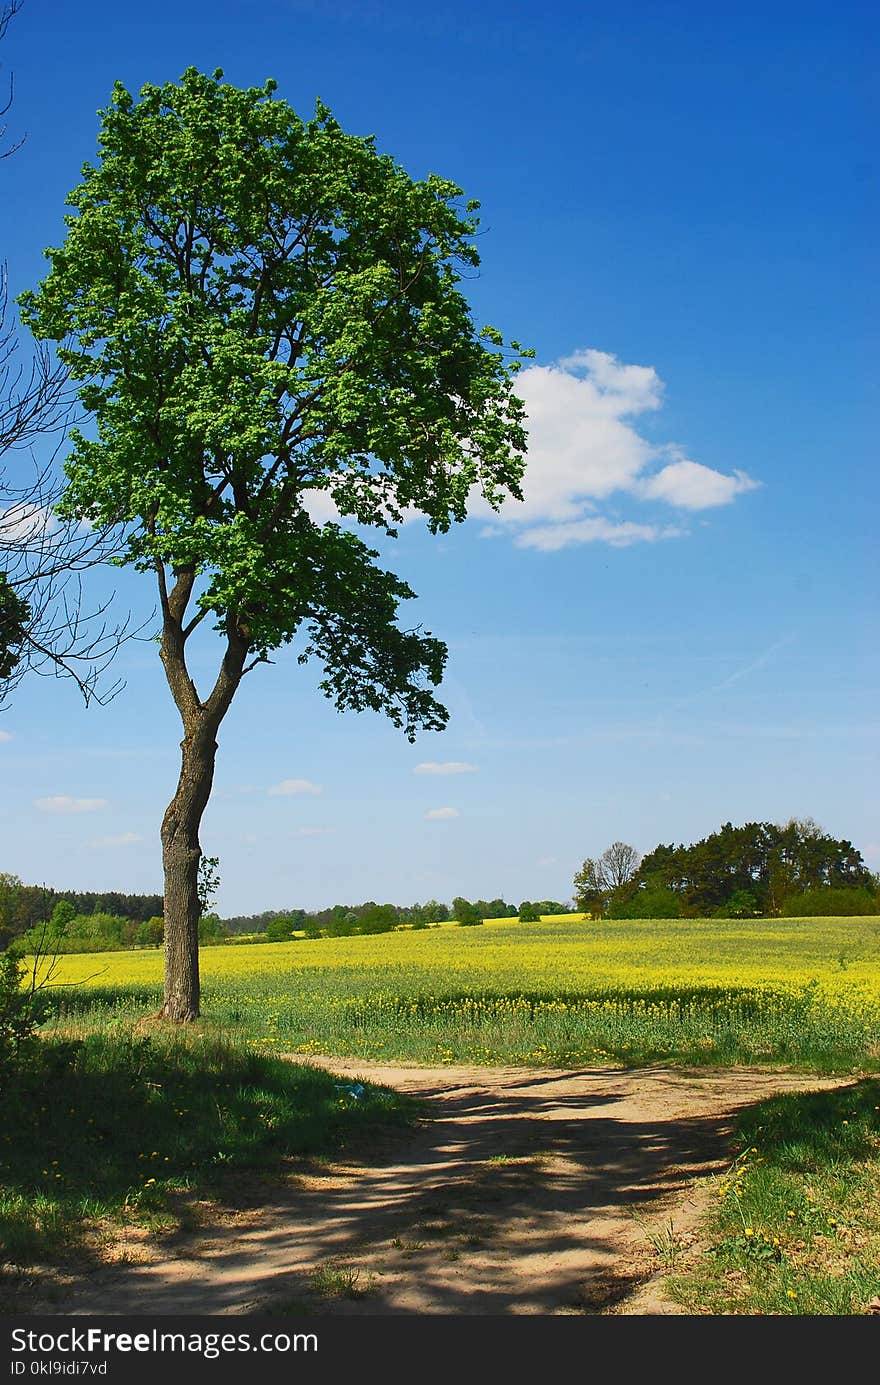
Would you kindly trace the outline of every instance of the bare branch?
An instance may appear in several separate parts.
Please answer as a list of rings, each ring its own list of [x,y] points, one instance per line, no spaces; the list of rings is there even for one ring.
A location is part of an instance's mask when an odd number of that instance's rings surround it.
[[[0,710],[28,671],[73,679],[85,701],[108,702],[122,688],[121,680],[100,689],[100,678],[124,640],[138,637],[148,622],[133,630],[130,617],[113,624],[107,616],[110,598],[89,609],[84,603],[81,574],[122,553],[123,536],[117,528],[92,529],[76,521],[58,519],[56,509],[64,488],[56,465],[73,416],[73,397],[67,370],[43,343],[34,346],[28,362],[21,359],[16,331],[9,317],[8,280],[5,264],[0,264]],[[55,438],[55,452],[43,467],[32,461],[31,473],[12,482],[5,464],[37,439]],[[5,0],[0,9],[0,41],[21,7],[21,0]],[[9,110],[12,99],[12,82],[0,116]],[[19,146],[0,150],[3,159]]]

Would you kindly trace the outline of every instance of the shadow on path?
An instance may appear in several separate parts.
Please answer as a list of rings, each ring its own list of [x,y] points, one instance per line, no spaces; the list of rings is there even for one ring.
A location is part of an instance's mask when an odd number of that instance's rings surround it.
[[[566,1072],[507,1069],[418,1069],[328,1060],[321,1063],[337,1073],[399,1087],[426,1099],[429,1115],[413,1131],[390,1136],[357,1163],[296,1169],[287,1183],[233,1223],[178,1238],[147,1263],[103,1267],[74,1287],[67,1313],[189,1314],[257,1313],[475,1314],[600,1312],[626,1298],[654,1270],[643,1224],[687,1207],[695,1180],[727,1162],[731,1121],[745,1107],[780,1091],[811,1089],[843,1083],[749,1070],[692,1074],[680,1069],[594,1069]]]

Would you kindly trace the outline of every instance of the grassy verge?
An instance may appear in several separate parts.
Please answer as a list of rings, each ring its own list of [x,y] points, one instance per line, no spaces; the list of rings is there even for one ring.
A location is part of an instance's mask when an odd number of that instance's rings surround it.
[[[243,1170],[279,1171],[291,1157],[325,1156],[414,1117],[416,1105],[400,1094],[369,1086],[354,1091],[317,1068],[296,1066],[201,1033],[166,1032],[159,1026],[148,1036],[118,1025],[109,1032],[45,1040],[0,1091],[0,1264],[18,1266],[54,1260],[87,1247],[97,1226],[137,1222],[154,1230],[175,1230],[187,1203],[197,1198],[223,1197]]]
[[[585,1062],[668,1063],[707,1066],[780,1064],[817,1073],[866,1073],[880,1068],[880,1019],[876,1006],[830,1004],[814,988],[689,985],[596,987],[585,991],[453,989],[444,977],[336,968],[248,978],[239,985],[211,978],[204,986],[205,1012],[212,1027],[264,1050],[427,1063],[577,1067]],[[89,986],[76,991],[60,990],[49,995],[63,1029],[74,1023],[132,1023],[160,1003],[159,992],[137,987]]]
[[[738,1131],[739,1154],[718,1183],[717,1203],[707,1228],[710,1248],[688,1272],[669,1282],[670,1293],[693,1313],[739,1314],[856,1315],[880,1308],[880,1080],[868,1078],[832,1092],[783,1095],[762,1104],[742,1119]]]

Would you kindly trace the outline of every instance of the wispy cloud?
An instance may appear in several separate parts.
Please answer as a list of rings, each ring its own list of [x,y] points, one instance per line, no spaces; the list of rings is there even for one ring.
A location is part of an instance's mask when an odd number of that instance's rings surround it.
[[[76,798],[68,796],[52,796],[34,800],[34,805],[42,811],[55,814],[74,814],[100,810],[108,806],[108,801],[100,798]]]
[[[685,531],[677,526],[665,526],[632,522],[616,522],[598,517],[565,523],[537,526],[526,529],[515,541],[517,546],[533,548],[543,551],[556,551],[574,544],[603,542],[615,547],[627,547],[638,542],[652,542],[681,536]]]
[[[139,834],[132,832],[128,832],[123,834],[98,837],[88,843],[89,848],[99,849],[123,847],[143,841],[143,837]]]
[[[548,366],[529,366],[517,378],[517,393],[525,400],[529,441],[522,502],[507,502],[497,514],[477,495],[471,500],[470,513],[491,520],[490,533],[519,530],[518,545],[551,551],[575,544],[602,542],[617,546],[683,536],[685,528],[599,512],[612,495],[629,503],[658,503],[693,512],[725,505],[759,484],[739,468],[729,475],[689,459],[676,443],[653,443],[639,431],[638,419],[661,408],[665,387],[654,367],[622,363],[611,353],[584,348]]]
[[[13,734],[5,730],[0,730],[0,743],[5,743],[9,742],[14,739]]]
[[[797,637],[795,632],[789,632],[757,656],[752,658],[733,672],[721,680],[671,702],[664,711],[678,710],[724,690],[768,664],[780,650],[791,644]]]
[[[296,837],[314,837],[324,835],[332,834],[335,829],[327,827],[318,827],[302,826],[290,834]]]
[[[479,766],[466,762],[449,761],[447,762],[424,762],[415,766],[413,773],[420,775],[456,775],[477,772]]]
[[[441,807],[429,810],[424,815],[425,819],[430,821],[454,819],[460,816],[460,811],[453,807]]]
[[[297,795],[320,795],[323,788],[306,779],[286,779],[268,790],[269,794],[278,796]]]

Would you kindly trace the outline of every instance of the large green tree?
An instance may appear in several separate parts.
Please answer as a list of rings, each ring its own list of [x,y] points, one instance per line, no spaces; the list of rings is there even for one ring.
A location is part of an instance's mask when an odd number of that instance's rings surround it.
[[[54,340],[96,425],[96,436],[74,435],[63,514],[124,529],[126,562],[156,577],[162,617],[160,656],[183,726],[181,770],[161,831],[165,877],[166,965],[164,1015],[181,1022],[198,1015],[199,824],[211,791],[219,727],[244,676],[280,647],[297,639],[300,662],[315,656],[324,666],[320,687],[340,710],[371,708],[387,714],[411,739],[419,728],[441,729],[448,716],[431,691],[442,678],[446,649],[427,632],[398,626],[398,605],[413,593],[348,526],[316,520],[315,500],[392,535],[408,509],[423,513],[433,533],[465,518],[468,497],[476,486],[493,506],[519,491],[525,451],[524,410],[512,389],[522,350],[489,327],[477,332],[459,283],[478,263],[476,202],[462,203],[458,186],[435,175],[416,182],[371,139],[346,134],[322,105],[307,123],[274,94],[275,82],[243,91],[189,68],[179,83],[143,87],[138,101],[118,83],[102,118],[99,159],[71,194],[65,244],[48,252],[52,269],[36,293],[22,297],[23,314],[39,338]],[[198,690],[187,664],[187,642],[206,619],[222,640],[214,685]]]

